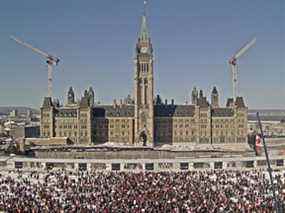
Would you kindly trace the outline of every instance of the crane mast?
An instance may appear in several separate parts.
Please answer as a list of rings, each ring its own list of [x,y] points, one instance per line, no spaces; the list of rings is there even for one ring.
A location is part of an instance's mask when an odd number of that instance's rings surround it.
[[[48,70],[48,97],[52,97],[52,80],[53,66],[58,65],[58,64],[60,60],[59,58],[49,54],[37,48],[36,48],[29,44],[25,42],[24,42],[17,38],[13,36],[10,36],[10,38],[19,44],[29,49],[45,58],[47,64]]]
[[[256,42],[256,38],[254,38],[248,42],[233,55],[229,61],[231,71],[232,75],[232,87],[233,97],[235,100],[238,92],[238,62],[237,64],[238,59],[246,53]]]

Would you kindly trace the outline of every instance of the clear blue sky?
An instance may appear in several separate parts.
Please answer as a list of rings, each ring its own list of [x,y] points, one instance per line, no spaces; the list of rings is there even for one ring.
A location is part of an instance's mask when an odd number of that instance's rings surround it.
[[[70,85],[74,87],[78,97],[82,94],[84,89],[92,85],[95,90],[97,102],[111,103],[114,98],[122,98],[133,91],[133,55],[143,7],[143,0],[51,0],[47,1],[31,0],[10,0],[1,2],[0,13],[0,106],[15,105],[23,105],[37,107],[41,105],[43,96],[47,93],[47,77],[46,64],[39,56],[9,39],[9,35],[14,35],[42,49],[59,56],[63,59],[54,72],[54,95],[65,100],[65,93]],[[250,108],[284,108],[285,104],[285,0],[270,0],[220,0],[216,1],[208,0],[195,1],[191,0],[149,0],[148,19],[155,55],[155,90],[165,98],[174,98],[179,103],[184,103],[186,97],[194,86],[204,89],[204,93],[209,94],[212,86],[216,85],[221,95],[222,104],[225,104],[225,99],[231,95],[231,79],[227,61],[236,50],[253,36],[257,36],[257,44],[240,61],[239,66],[240,94],[244,96],[246,102]]]

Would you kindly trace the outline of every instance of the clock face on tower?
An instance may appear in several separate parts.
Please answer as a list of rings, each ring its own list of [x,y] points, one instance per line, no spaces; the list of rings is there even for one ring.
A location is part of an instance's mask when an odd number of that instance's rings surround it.
[[[142,53],[147,53],[148,48],[146,47],[142,47],[141,50]]]

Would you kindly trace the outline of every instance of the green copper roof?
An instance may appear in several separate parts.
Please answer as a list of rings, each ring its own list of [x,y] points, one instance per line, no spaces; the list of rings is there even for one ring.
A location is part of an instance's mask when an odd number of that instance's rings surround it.
[[[139,38],[144,41],[148,41],[149,37],[149,33],[147,25],[147,20],[145,15],[143,15],[142,18],[141,27],[140,31]]]

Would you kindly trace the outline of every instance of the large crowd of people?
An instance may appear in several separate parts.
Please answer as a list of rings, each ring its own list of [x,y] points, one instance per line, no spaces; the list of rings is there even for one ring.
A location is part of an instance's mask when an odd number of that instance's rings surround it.
[[[75,173],[62,171],[56,171],[44,173],[6,173],[2,172],[0,176],[0,210],[7,212],[99,212],[107,213],[114,212],[118,213],[122,212],[184,212],[188,213],[197,212],[222,213],[239,212],[273,212],[274,203],[269,180],[265,173],[261,171],[235,171],[213,170],[208,171],[166,172],[141,172],[137,173],[125,172],[79,172]],[[275,175],[276,192],[280,204],[284,206],[285,196],[284,174]]]

